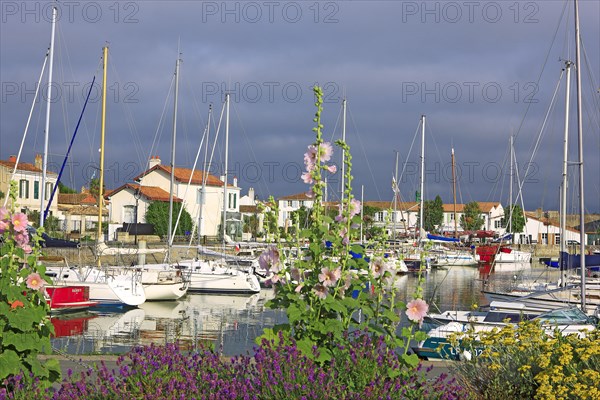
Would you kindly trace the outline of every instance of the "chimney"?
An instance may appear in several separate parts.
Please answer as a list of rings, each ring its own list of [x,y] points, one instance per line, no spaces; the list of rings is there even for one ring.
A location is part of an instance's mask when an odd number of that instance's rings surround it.
[[[248,196],[251,202],[254,204],[255,199],[255,195],[254,188],[250,187],[248,191]]]
[[[10,154],[9,159],[8,161],[12,163],[16,163],[17,159],[16,155],[11,155]]]
[[[236,176],[234,176],[233,181],[233,185],[234,187],[238,187],[238,180]]]
[[[221,182],[224,182],[225,180],[225,176],[224,175],[220,175],[219,179],[220,179]]]
[[[161,161],[159,157],[160,156],[151,156],[151,157],[149,161],[149,169],[151,169],[155,166],[157,165],[161,165]]]
[[[41,170],[43,169],[43,167],[42,162],[43,162],[41,154],[36,154],[35,158],[35,162],[34,163],[35,167]]]

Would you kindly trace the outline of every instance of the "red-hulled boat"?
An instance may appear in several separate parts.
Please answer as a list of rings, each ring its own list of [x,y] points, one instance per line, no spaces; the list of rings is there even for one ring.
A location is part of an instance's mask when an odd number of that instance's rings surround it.
[[[46,286],[46,298],[52,313],[73,311],[86,309],[98,305],[98,302],[89,300],[89,286],[69,285],[67,286]]]
[[[99,317],[98,316],[85,311],[77,312],[51,317],[51,321],[54,328],[54,333],[52,336],[56,338],[65,337],[84,334],[88,328],[89,320]]]

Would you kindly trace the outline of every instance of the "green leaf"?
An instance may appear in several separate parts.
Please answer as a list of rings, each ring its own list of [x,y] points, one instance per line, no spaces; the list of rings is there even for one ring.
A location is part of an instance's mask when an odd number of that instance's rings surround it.
[[[419,364],[419,359],[417,355],[413,353],[414,354],[407,355],[409,354],[402,354],[401,357],[402,359],[405,363],[407,365],[414,368],[415,367]]]
[[[426,340],[428,336],[426,332],[422,331],[416,331],[414,335],[414,340],[420,342]]]
[[[296,345],[298,349],[301,353],[310,358],[313,358],[313,347],[316,343],[311,340],[308,338],[304,338],[297,341]]]
[[[3,345],[3,351],[0,355],[0,381],[11,375],[17,375],[20,371],[21,362],[20,358],[16,352],[10,349],[8,349]]]

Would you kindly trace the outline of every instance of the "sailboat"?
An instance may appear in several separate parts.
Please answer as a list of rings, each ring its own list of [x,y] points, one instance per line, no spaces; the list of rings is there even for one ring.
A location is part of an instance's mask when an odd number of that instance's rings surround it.
[[[539,290],[504,293],[482,291],[489,300],[516,300],[531,305],[550,307],[558,307],[566,303],[573,304],[580,304],[582,312],[587,312],[587,305],[588,301],[595,306],[595,311],[590,309],[590,312],[600,316],[600,293],[588,293],[587,276],[588,270],[586,266],[587,256],[580,256],[586,254],[584,214],[585,210],[584,199],[584,177],[583,144],[581,78],[581,71],[579,17],[578,1],[574,0],[574,7],[575,28],[576,78],[578,136],[578,151],[579,159],[578,163],[579,177],[580,254],[579,259],[580,275],[576,285],[568,285],[565,267],[569,259],[567,251],[561,251],[561,280],[555,284],[546,284]],[[570,69],[572,63],[567,61],[565,66],[567,83],[566,88],[565,137],[563,152],[563,179],[561,187],[561,205],[563,217],[566,225],[566,169],[568,164],[567,155],[569,112]],[[561,250],[564,250],[565,239],[564,230],[561,234]]]
[[[178,262],[176,267],[181,269],[184,274],[189,277],[189,290],[199,292],[224,293],[256,293],[260,292],[260,283],[252,268],[242,269],[235,266],[228,265],[227,260],[228,256],[224,253],[213,252],[213,255],[221,256],[220,258],[209,260],[198,259]],[[228,152],[229,130],[229,116],[230,96],[228,92],[225,95],[225,108],[226,112],[225,127],[225,163],[223,185],[223,209],[221,229],[223,245],[224,248],[228,238],[226,233],[227,221],[228,198],[227,194],[228,182]],[[207,250],[200,246],[198,248],[199,253]]]
[[[55,282],[68,283],[75,283],[89,287],[89,299],[98,302],[100,306],[137,306],[145,302],[146,298],[141,282],[140,275],[132,271],[116,271],[101,267],[100,255],[97,255],[97,265],[77,268],[61,267],[48,268],[47,271],[53,273],[55,277]],[[100,176],[98,202],[97,242],[99,246],[103,241],[102,220],[104,173],[104,150],[106,103],[108,49],[106,45],[103,49],[103,78],[102,101],[101,139],[100,152]]]

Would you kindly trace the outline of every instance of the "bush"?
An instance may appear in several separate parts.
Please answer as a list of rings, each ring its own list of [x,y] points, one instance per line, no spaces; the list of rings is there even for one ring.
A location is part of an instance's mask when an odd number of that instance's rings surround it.
[[[549,336],[538,321],[526,321],[516,325],[509,325],[499,330],[478,333],[478,338],[473,335],[462,340],[462,345],[466,347],[484,347],[481,355],[455,365],[454,372],[459,382],[480,398],[489,399],[509,399],[524,398],[547,399],[600,399],[599,383],[600,379],[600,335],[597,330],[587,333],[586,337],[581,338],[577,335],[563,336],[558,330]]]
[[[418,368],[408,376],[390,373],[402,369],[394,352],[388,348],[382,338],[372,344],[369,335],[361,333],[350,338],[351,347],[340,349],[328,368],[321,367],[318,363],[302,354],[294,343],[283,344],[283,338],[277,343],[265,340],[255,351],[254,357],[240,356],[228,360],[205,348],[193,353],[183,353],[175,343],[164,346],[153,345],[134,349],[117,361],[118,371],[109,371],[104,364],[94,371],[90,370],[78,377],[69,376],[58,389],[42,390],[21,385],[8,397],[16,399],[157,399],[161,398],[182,399],[339,399],[453,399],[466,398],[466,393],[453,381],[442,375],[428,381],[428,372]]]

